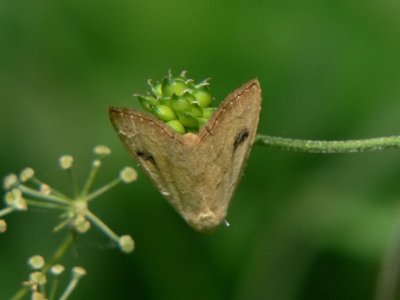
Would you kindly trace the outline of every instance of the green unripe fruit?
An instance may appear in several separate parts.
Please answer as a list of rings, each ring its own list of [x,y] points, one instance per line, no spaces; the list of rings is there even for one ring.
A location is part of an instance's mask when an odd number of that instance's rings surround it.
[[[212,101],[212,96],[208,88],[206,87],[202,87],[198,89],[192,91],[193,96],[195,97],[199,106],[203,108],[206,107],[210,106],[210,105]]]
[[[165,78],[162,83],[162,93],[163,97],[168,97],[173,95],[174,94],[180,97],[187,88],[184,81],[183,80],[175,79],[171,79]]]
[[[176,96],[177,95],[173,94],[170,99],[169,102],[170,107],[175,111],[180,112],[187,111],[191,109],[191,102],[189,101],[185,98]]]
[[[156,106],[152,106],[153,112],[154,115],[163,121],[168,121],[176,119],[176,116],[174,112],[169,106],[165,105],[158,105]]]
[[[147,97],[139,95],[137,95],[139,101],[144,109],[150,112],[153,112],[153,106],[157,105],[158,104],[158,100],[152,97]]]
[[[192,128],[198,128],[199,124],[199,123],[196,118],[189,114],[185,112],[180,112],[178,113],[177,114],[178,119],[185,127]]]
[[[186,132],[185,129],[185,128],[179,120],[176,119],[172,120],[165,123],[177,132],[183,134]]]
[[[180,97],[187,100],[191,103],[196,103],[197,101],[197,99],[192,95],[190,90],[185,90],[187,91],[183,93]]]
[[[189,111],[187,111],[189,114],[195,117],[201,117],[203,116],[203,112],[199,105],[195,104],[191,105],[191,107]]]
[[[185,70],[178,76],[173,76],[171,72],[159,82],[153,84],[151,80],[147,81],[151,90],[150,94],[145,96],[138,95],[139,101],[145,110],[149,111],[159,119],[165,122],[177,132],[182,134],[189,132],[197,133],[209,120],[216,109],[209,107],[213,99],[208,86],[208,79],[196,84],[193,79],[187,79]]]

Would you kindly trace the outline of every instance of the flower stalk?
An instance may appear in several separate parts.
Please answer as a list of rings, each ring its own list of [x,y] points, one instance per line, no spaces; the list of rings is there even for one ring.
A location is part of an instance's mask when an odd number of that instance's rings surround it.
[[[308,140],[286,138],[264,135],[258,135],[254,144],[277,148],[285,150],[312,153],[321,153],[325,154],[342,153],[354,153],[370,151],[376,151],[396,148],[400,148],[400,136],[393,136],[376,138],[355,140],[330,141]]]

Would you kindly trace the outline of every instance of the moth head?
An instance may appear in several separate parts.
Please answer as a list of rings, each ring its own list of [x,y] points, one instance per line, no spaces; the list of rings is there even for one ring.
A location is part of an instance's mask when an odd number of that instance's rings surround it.
[[[190,132],[197,133],[208,121],[217,108],[211,106],[214,99],[209,88],[209,80],[207,79],[199,83],[195,83],[193,79],[187,79],[185,70],[178,76],[173,76],[171,72],[160,81],[155,83],[150,80],[148,82],[151,91],[145,96],[141,95],[136,95],[143,108],[164,122],[174,130],[179,133],[184,134]]]
[[[206,211],[196,215],[188,215],[190,216],[185,218],[188,224],[195,229],[200,232],[212,232],[221,222],[221,218],[219,217],[211,211]]]

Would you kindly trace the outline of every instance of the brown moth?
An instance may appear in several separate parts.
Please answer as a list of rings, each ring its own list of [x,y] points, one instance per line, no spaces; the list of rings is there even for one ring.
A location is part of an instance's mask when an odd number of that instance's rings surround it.
[[[191,133],[181,134],[176,132],[163,122],[149,114],[135,111],[125,108],[110,107],[109,112],[111,121],[122,141],[130,153],[174,208],[186,221],[190,226],[199,231],[209,231],[225,220],[229,204],[239,181],[256,135],[261,107],[261,89],[258,80],[252,80],[230,94],[220,106],[205,126],[196,134]]]

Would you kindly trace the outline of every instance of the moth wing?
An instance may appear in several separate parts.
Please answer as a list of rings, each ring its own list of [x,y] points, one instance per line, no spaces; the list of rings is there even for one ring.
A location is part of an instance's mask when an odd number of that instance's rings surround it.
[[[119,136],[126,148],[159,189],[162,194],[169,200],[172,206],[179,211],[181,207],[179,192],[176,187],[174,182],[174,178],[169,172],[174,166],[174,151],[182,151],[181,135],[173,132],[161,121],[149,115],[134,111],[130,109],[110,107],[109,112],[111,121]]]
[[[252,80],[229,95],[210,120],[197,135],[190,133],[183,135],[174,132],[162,122],[151,116],[128,109],[110,108],[110,118],[122,141],[130,153],[134,157],[171,204],[194,229],[201,231],[206,231],[212,229],[221,223],[225,218],[230,201],[238,183],[256,135],[261,107],[261,90],[258,80]]]
[[[212,179],[208,182],[209,188],[215,195],[207,200],[207,204],[221,223],[225,218],[230,201],[238,184],[255,139],[258,126],[262,99],[261,92],[261,88],[258,80],[252,80],[234,91],[228,96],[206,125],[199,134],[202,146],[207,145],[207,149],[203,149],[203,155],[207,156],[210,163],[208,177]]]

